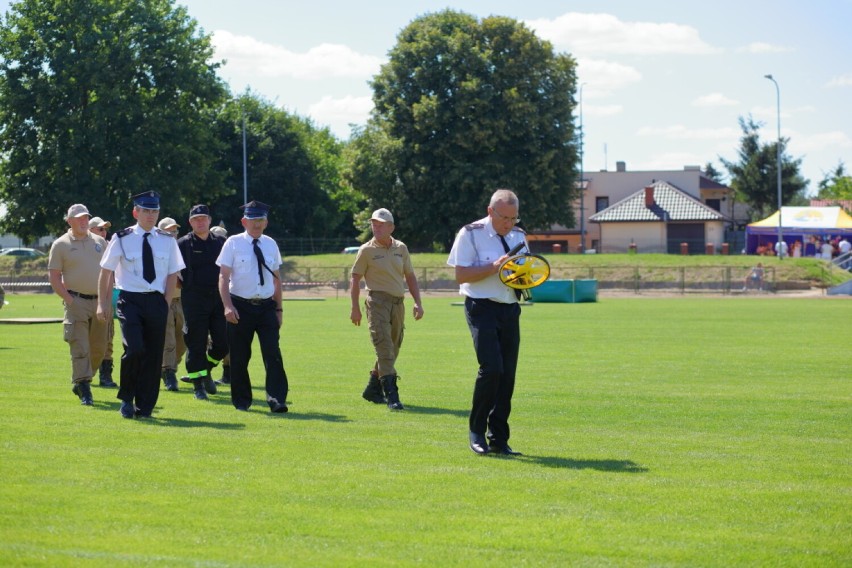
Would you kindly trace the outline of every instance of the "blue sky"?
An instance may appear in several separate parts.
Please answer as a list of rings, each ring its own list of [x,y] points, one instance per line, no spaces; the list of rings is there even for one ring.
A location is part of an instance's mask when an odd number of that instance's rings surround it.
[[[308,117],[345,140],[351,123],[363,124],[371,107],[369,81],[387,57],[399,31],[419,15],[451,8],[478,16],[503,15],[523,21],[561,52],[571,53],[579,62],[578,77],[583,86],[584,160],[585,170],[615,169],[615,161],[625,161],[629,170],[674,169],[711,162],[723,172],[719,157],[735,160],[740,133],[737,118],[750,114],[764,125],[761,138],[773,141],[777,135],[776,87],[763,76],[772,73],[780,87],[782,136],[791,138],[789,153],[802,159],[802,171],[813,187],[841,161],[852,171],[852,35],[852,0],[777,1],[772,3],[742,1],[561,1],[519,0],[459,1],[403,0],[359,2],[332,0],[178,0],[214,39],[218,58],[228,60],[220,72],[236,94],[248,87],[289,111]],[[0,2],[4,12],[10,2]]]

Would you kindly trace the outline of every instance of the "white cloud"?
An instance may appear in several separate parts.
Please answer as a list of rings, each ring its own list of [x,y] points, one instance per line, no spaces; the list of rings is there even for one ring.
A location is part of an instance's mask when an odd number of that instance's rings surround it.
[[[847,87],[852,86],[852,72],[847,74],[841,75],[833,77],[826,85],[828,87]]]
[[[378,72],[383,60],[377,57],[361,54],[344,45],[323,43],[303,53],[296,53],[279,46],[262,42],[248,36],[240,36],[224,30],[218,30],[212,35],[217,58],[226,60],[225,68],[247,75],[259,75],[267,77],[288,77],[302,79],[316,79],[332,77],[369,77]]]
[[[373,107],[372,97],[362,97],[346,96],[342,98],[334,98],[330,96],[324,96],[320,101],[310,105],[308,109],[308,114],[321,124],[340,124],[347,125],[351,123],[362,124],[366,122]]]
[[[789,47],[776,45],[763,42],[753,42],[739,49],[737,51],[758,54],[785,53],[795,51],[793,48]]]
[[[648,159],[636,162],[632,169],[636,171],[672,171],[681,170],[687,165],[698,165],[703,169],[704,164],[715,159],[715,156],[711,157],[703,156],[689,152],[669,152],[656,155]]]
[[[639,129],[636,134],[639,136],[645,136],[660,137],[675,140],[723,140],[732,139],[736,140],[741,132],[736,128],[725,127],[721,128],[688,128],[683,125],[673,125],[666,127],[644,127]]]
[[[638,82],[642,79],[641,73],[633,67],[609,61],[594,59],[578,58],[577,65],[578,84],[585,83],[583,90],[583,96],[592,98],[610,95],[612,91],[620,89],[630,84]]]
[[[586,116],[592,116],[601,117],[617,115],[623,112],[623,106],[618,104],[610,105],[591,105],[583,104],[583,114]]]
[[[831,131],[822,133],[810,134],[798,134],[795,138],[791,137],[790,144],[797,152],[806,153],[811,153],[826,150],[833,150],[841,148],[848,148],[852,147],[852,138],[844,132],[840,131]]]
[[[705,54],[717,52],[719,50],[702,41],[696,28],[690,26],[672,23],[638,22],[625,22],[610,14],[569,12],[552,20],[546,19],[531,20],[526,23],[539,37],[551,41],[557,48],[582,53],[655,54]]]
[[[733,106],[740,105],[739,101],[730,98],[720,93],[712,93],[707,95],[701,96],[692,101],[692,105],[698,107],[712,107]]]

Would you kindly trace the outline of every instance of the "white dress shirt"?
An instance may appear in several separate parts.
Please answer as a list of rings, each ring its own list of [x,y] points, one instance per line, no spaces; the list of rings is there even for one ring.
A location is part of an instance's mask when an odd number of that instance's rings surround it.
[[[145,231],[137,224],[113,235],[101,260],[100,267],[115,271],[115,288],[129,292],[156,292],[165,293],[167,277],[186,268],[177,245],[176,239],[170,234],[155,228],[151,230],[148,239],[152,249],[155,271],[155,279],[150,284],[143,277],[142,245]]]
[[[257,260],[252,243],[253,238],[246,232],[231,236],[227,239],[216,262],[217,266],[230,268],[232,272],[229,285],[229,291],[232,295],[247,299],[267,299],[272,297],[276,286],[280,286],[280,282],[275,280],[272,273],[263,268],[264,284],[260,285]],[[274,239],[262,234],[258,243],[267,266],[277,276],[282,262],[282,258],[278,247]]]
[[[497,259],[506,254],[499,236],[493,226],[491,218],[487,216],[462,228],[457,235],[447,261],[447,265],[464,267],[479,266],[493,263]],[[502,303],[517,303],[517,299],[514,289],[507,286],[500,280],[499,274],[495,273],[479,281],[460,284],[460,294],[472,298],[485,298]],[[525,243],[525,233],[519,227],[514,227],[504,238],[510,249],[520,243]]]

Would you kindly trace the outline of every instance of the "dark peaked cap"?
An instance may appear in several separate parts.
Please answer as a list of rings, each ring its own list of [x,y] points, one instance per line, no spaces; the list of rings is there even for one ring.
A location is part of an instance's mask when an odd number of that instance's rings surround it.
[[[247,219],[259,219],[267,217],[270,206],[259,201],[253,200],[239,208],[243,210],[243,217]]]

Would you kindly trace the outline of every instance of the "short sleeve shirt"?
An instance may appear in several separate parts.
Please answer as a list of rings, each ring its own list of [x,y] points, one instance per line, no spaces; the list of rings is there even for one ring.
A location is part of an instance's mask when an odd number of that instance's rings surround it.
[[[74,237],[71,229],[54,241],[51,247],[48,262],[48,269],[60,271],[66,289],[89,295],[97,295],[100,262],[107,247],[106,241],[100,236],[88,233],[86,237],[78,239]]]
[[[115,271],[115,287],[126,292],[156,292],[165,293],[167,277],[177,273],[185,267],[183,260],[178,249],[176,239],[170,234],[155,228],[151,230],[148,239],[152,249],[155,271],[155,280],[149,284],[143,277],[143,268],[142,249],[145,231],[138,224],[114,234],[99,265],[103,268]]]
[[[413,273],[413,268],[407,246],[401,241],[392,238],[390,247],[384,247],[374,238],[360,247],[353,265],[352,273],[364,276],[367,290],[385,292],[397,297],[402,297],[405,293],[405,275]]]
[[[218,286],[219,268],[216,262],[223,247],[225,239],[210,232],[205,240],[190,232],[178,240],[178,245],[187,268],[182,271],[182,278],[184,289],[195,287],[213,289]]]
[[[494,228],[490,218],[486,217],[463,227],[457,235],[447,261],[447,265],[464,267],[481,266],[492,263],[506,253],[498,234]],[[517,298],[513,289],[503,284],[496,272],[479,281],[471,283],[461,283],[460,288],[460,294],[468,297],[489,299],[501,303],[517,303]],[[525,243],[525,234],[519,227],[514,227],[504,238],[510,249],[520,243]]]
[[[280,285],[269,271],[264,270],[264,285],[260,284],[258,261],[255,255],[252,242],[253,238],[246,232],[231,236],[227,239],[216,262],[217,266],[230,268],[232,272],[229,284],[229,290],[232,295],[248,299],[267,299],[272,297],[275,291],[275,286]],[[262,234],[258,243],[267,266],[277,277],[282,261],[280,251],[274,239]]]

